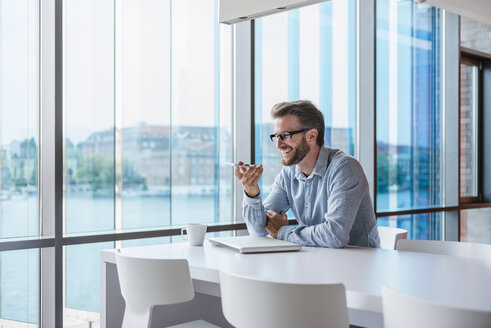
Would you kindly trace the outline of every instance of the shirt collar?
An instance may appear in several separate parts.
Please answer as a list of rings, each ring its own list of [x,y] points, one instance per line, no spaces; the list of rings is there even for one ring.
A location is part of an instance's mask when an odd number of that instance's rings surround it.
[[[312,173],[308,178],[309,178],[313,175],[317,175],[321,177],[323,177],[324,176],[327,169],[328,164],[329,152],[329,148],[322,146],[320,149],[316,163],[314,169]],[[306,179],[304,175],[300,169],[295,165],[295,177],[297,180]]]

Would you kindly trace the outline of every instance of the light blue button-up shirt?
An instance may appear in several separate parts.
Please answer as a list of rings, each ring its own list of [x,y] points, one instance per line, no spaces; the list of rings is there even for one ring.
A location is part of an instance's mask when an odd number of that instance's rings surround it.
[[[265,229],[266,221],[266,211],[270,209],[278,213],[286,212],[291,209],[300,226],[282,226],[276,238],[306,246],[314,246],[340,248],[350,245],[373,247],[379,247],[379,239],[374,211],[371,202],[368,183],[360,163],[355,159],[339,150],[321,147],[315,167],[312,173],[308,178],[295,165],[283,167],[275,179],[272,190],[263,203],[260,195],[252,198],[244,194],[243,213],[250,235],[268,235]]]

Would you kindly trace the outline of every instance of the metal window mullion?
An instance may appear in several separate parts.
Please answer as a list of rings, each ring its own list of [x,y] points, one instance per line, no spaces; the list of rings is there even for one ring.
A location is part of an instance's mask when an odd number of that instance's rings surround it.
[[[253,78],[251,73],[254,68],[252,64],[252,55],[254,38],[253,38],[251,26],[251,21],[235,24],[234,31],[234,99],[233,124],[233,141],[235,149],[234,161],[241,160],[245,162],[250,163],[252,159],[253,134],[252,130],[254,123],[252,119],[253,111],[252,88]],[[242,216],[243,188],[234,176],[234,223],[239,223],[244,222]]]
[[[478,126],[479,116],[479,96],[480,98],[479,87],[480,84],[479,79],[479,66],[474,66],[473,70],[475,73],[473,77],[474,79],[472,87],[473,100],[472,113],[472,184],[473,182],[472,191],[472,197],[479,197],[478,182],[478,158],[479,142],[478,138],[479,134]]]
[[[356,11],[356,109],[356,134],[355,155],[361,163],[368,181],[370,187],[370,195],[375,208],[376,204],[376,130],[375,93],[376,89],[375,72],[375,66],[376,62],[375,53],[375,45],[376,41],[375,28],[375,0],[358,0]]]
[[[63,328],[64,287],[63,278],[63,216],[64,212],[63,175],[63,148],[64,144],[63,131],[63,32],[63,0],[55,0],[55,87],[54,144],[54,156],[55,160],[54,165],[54,217],[55,223],[54,227],[55,233],[55,246],[54,255],[55,259],[54,263],[55,289],[54,295],[55,307],[55,328]]]
[[[123,169],[122,140],[122,95],[122,9],[123,3],[122,1],[114,0],[114,73],[113,71],[114,77],[114,177],[115,181],[114,192],[114,227],[117,231],[122,229],[122,193],[123,181],[122,183]],[[115,247],[121,249],[122,245],[121,241],[116,241]]]
[[[460,47],[459,16],[446,11],[442,11],[442,24],[441,33],[442,45],[441,49],[442,67],[441,80],[442,104],[442,117],[441,124],[443,145],[442,150],[442,173],[443,207],[454,206],[459,205],[459,199],[460,187],[459,182],[460,178],[459,173],[459,134],[454,133],[459,130],[459,69]],[[458,240],[459,236],[459,227],[460,225],[458,211],[454,212],[445,212],[441,225],[443,240]]]
[[[55,121],[55,0],[42,0],[40,4],[40,91],[39,153],[39,172],[38,177],[40,228],[40,235],[52,238],[55,234],[55,132],[52,128]],[[56,287],[55,278],[55,240],[51,238],[48,248],[41,248],[39,261],[40,269],[40,316],[39,321],[41,327],[55,327],[55,291]],[[35,241],[35,243],[45,243],[42,241]]]

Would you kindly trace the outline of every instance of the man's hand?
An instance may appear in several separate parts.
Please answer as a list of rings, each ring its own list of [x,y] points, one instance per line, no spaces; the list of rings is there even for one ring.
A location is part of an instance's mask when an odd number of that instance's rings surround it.
[[[253,165],[248,168],[242,167],[235,167],[235,175],[239,180],[243,186],[244,190],[249,197],[256,197],[260,192],[258,181],[262,174],[263,168],[261,164],[258,166]],[[241,161],[239,161],[238,164],[245,164]]]
[[[277,213],[272,210],[268,210],[266,213],[267,219],[267,224],[265,228],[268,233],[274,238],[277,238],[278,233],[281,227],[287,225],[288,225],[288,221],[287,216],[282,210],[279,215],[278,213]]]

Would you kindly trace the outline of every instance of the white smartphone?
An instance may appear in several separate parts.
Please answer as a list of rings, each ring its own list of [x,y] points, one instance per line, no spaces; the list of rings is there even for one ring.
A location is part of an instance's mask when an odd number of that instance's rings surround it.
[[[225,164],[230,165],[236,167],[243,167],[247,168],[251,166],[250,164],[239,164],[231,162],[225,162]]]

